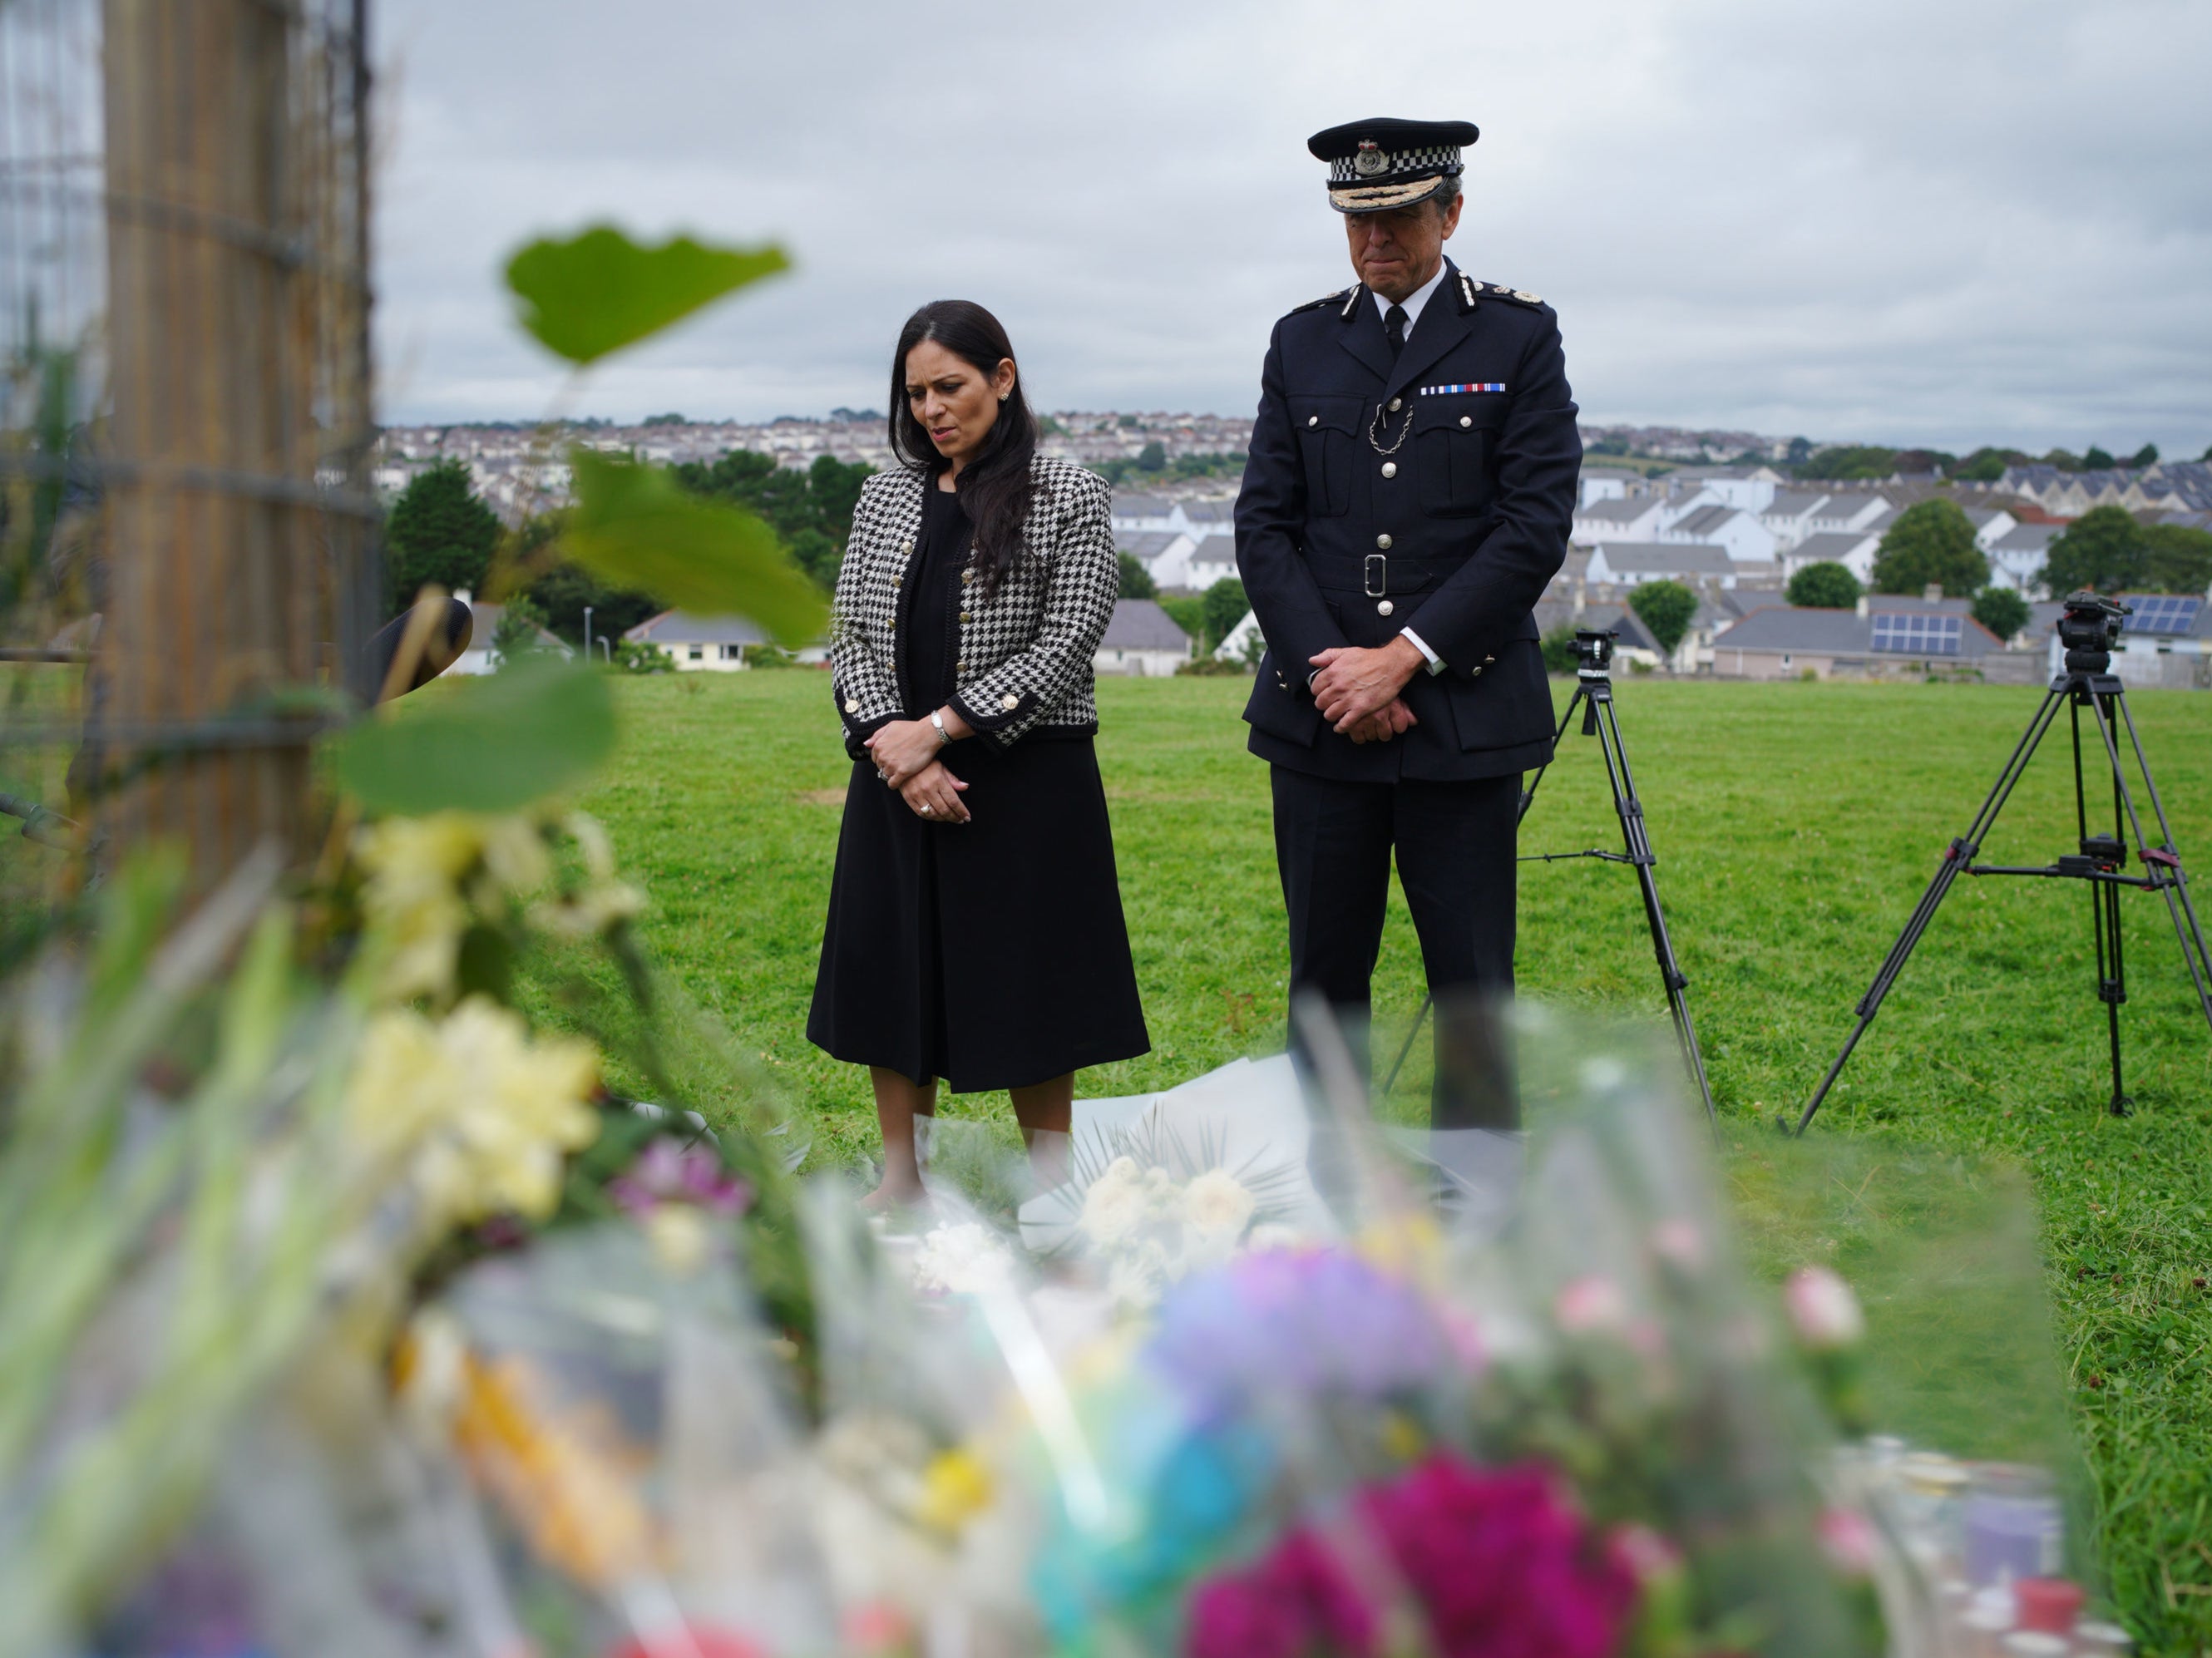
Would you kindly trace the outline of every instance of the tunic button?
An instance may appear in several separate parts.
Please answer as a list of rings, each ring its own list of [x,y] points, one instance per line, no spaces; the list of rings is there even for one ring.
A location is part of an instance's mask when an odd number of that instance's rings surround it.
[[[1479,677],[1484,671],[1480,665],[1470,670],[1470,677]]]
[[[1316,427],[1318,423],[1318,415],[1310,415],[1308,423],[1309,427]]]
[[[1401,407],[1403,399],[1394,398],[1388,405],[1389,412],[1397,412]]]
[[[1462,416],[1458,423],[1463,428],[1471,428],[1472,424],[1471,416]]]
[[[1378,550],[1388,551],[1393,545],[1393,538],[1389,533],[1377,534],[1376,540],[1376,544]]]
[[[1395,478],[1397,471],[1396,463],[1385,461],[1382,465],[1381,470],[1382,477],[1386,479]]]
[[[1009,694],[1003,696],[1001,700],[1001,707],[1004,711],[1012,712],[1019,707],[1019,699],[1016,695]]]
[[[1387,617],[1394,613],[1395,607],[1393,602],[1386,598],[1377,602],[1377,614]]]
[[[844,710],[848,714],[856,714],[859,710],[860,705],[856,698],[848,697],[844,703]]]

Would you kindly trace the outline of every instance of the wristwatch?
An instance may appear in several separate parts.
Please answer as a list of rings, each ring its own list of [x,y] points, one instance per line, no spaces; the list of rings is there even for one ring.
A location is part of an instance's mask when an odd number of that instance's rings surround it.
[[[928,718],[929,722],[935,730],[941,746],[949,745],[952,739],[943,721],[941,711],[931,713]]]

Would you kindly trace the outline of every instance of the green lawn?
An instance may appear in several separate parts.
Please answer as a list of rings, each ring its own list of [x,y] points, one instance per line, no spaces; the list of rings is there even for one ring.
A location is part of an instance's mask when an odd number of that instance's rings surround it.
[[[2212,1049],[2160,903],[2130,895],[2130,999],[2124,1014],[2135,1117],[2105,1114],[2103,1025],[2087,953],[2087,890],[2075,883],[1961,882],[1823,1112],[1821,1133],[2009,1155],[2030,1172],[2075,1420],[2097,1479],[2105,1556],[2117,1600],[2151,1651],[2212,1650]],[[1973,687],[1683,684],[1624,679],[1622,715],[1661,861],[1659,878],[1723,1113],[1745,1126],[1798,1108],[1850,1024],[1850,1011],[1951,836],[1961,831],[2034,706],[2035,691]],[[653,899],[649,936],[681,978],[761,1058],[814,1128],[817,1159],[858,1156],[873,1136],[865,1077],[817,1054],[803,1037],[847,769],[822,675],[763,671],[622,681],[626,737],[617,764],[586,799]],[[1281,1044],[1285,972],[1264,767],[1244,753],[1237,713],[1249,681],[1105,681],[1100,748],[1153,1053],[1084,1078],[1085,1094],[1148,1090]],[[1523,867],[1519,975],[1524,994],[1656,1012],[1656,979],[1629,872],[1585,861]],[[2185,854],[2212,865],[2212,696],[2145,692],[2134,706]],[[1619,844],[1593,743],[1571,738],[1523,835],[1527,852]],[[2070,849],[2072,812],[2061,732],[2014,800],[1986,855],[2029,864]],[[1421,995],[1411,921],[1395,903],[1376,984],[1379,1052],[1402,1029]]]

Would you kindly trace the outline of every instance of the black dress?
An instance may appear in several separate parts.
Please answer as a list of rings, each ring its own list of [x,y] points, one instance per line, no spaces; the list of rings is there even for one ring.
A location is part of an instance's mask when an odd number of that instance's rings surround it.
[[[1149,1050],[1117,883],[1107,806],[1091,738],[1030,733],[1004,751],[979,737],[945,748],[943,762],[966,784],[967,824],[925,820],[877,777],[872,760],[856,762],[848,786],[819,968],[806,1035],[836,1060],[894,1070],[919,1083],[941,1077],[955,1094],[1019,1087]],[[907,718],[922,718],[946,703],[957,686],[957,608],[971,531],[957,495],[931,487],[904,586],[901,689]]]

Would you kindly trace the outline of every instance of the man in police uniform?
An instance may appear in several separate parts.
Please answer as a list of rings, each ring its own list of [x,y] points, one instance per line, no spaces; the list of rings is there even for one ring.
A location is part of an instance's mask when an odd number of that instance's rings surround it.
[[[1532,608],[1564,561],[1582,452],[1555,316],[1534,295],[1463,274],[1441,251],[1459,222],[1462,149],[1479,137],[1472,123],[1370,119],[1316,133],[1309,149],[1329,167],[1328,200],[1344,218],[1357,284],[1292,311],[1275,325],[1236,519],[1238,566],[1267,647],[1246,712],[1251,751],[1270,762],[1278,859],[1289,916],[1291,995],[1316,991],[1342,1014],[1362,1053],[1394,847],[1432,992],[1442,998],[1504,995],[1513,984],[1517,799],[1522,772],[1551,759],[1553,714]],[[1511,1090],[1449,1087],[1442,1048],[1431,1114],[1437,1127],[1507,1127]]]

